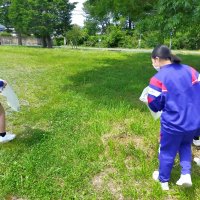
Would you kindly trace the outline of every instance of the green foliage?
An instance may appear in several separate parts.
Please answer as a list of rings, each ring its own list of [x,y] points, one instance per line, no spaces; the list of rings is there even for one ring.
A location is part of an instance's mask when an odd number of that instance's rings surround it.
[[[98,47],[106,47],[106,48],[110,47],[114,47],[131,48],[137,48],[138,46],[138,38],[137,34],[135,34],[129,35],[127,31],[122,30],[120,26],[116,27],[117,26],[110,26],[105,34],[101,35],[91,36],[89,36],[84,44],[85,46]]]
[[[84,3],[84,7],[86,11],[86,12],[90,14],[88,18],[91,20],[98,21],[102,28],[103,33],[106,29],[106,27],[110,25],[111,21],[111,20],[115,22],[119,21],[122,17],[126,20],[126,23],[124,24],[124,28],[129,29],[133,29],[134,23],[143,17],[147,11],[148,12],[151,9],[153,4],[152,3],[156,1],[154,0],[142,0],[144,1],[136,0],[128,0],[124,1],[118,0],[108,0],[110,1],[104,0],[96,0],[90,1],[92,0],[88,0]]]
[[[166,43],[163,41],[163,37],[160,37],[160,32],[158,31],[152,31],[150,32],[146,32],[146,33],[142,35],[141,46],[141,47],[146,48],[154,48],[156,45]]]
[[[73,37],[73,35],[69,36],[75,45],[84,44],[88,46],[117,47],[125,47],[129,48],[137,46],[138,38],[133,36],[143,34],[142,47],[150,48],[159,43],[169,43],[170,34],[173,35],[174,48],[179,48],[198,49],[200,45],[198,40],[199,36],[200,6],[200,0],[179,0],[175,1],[171,0],[128,0],[124,1],[118,0],[87,0],[84,4],[84,9],[87,14],[84,29],[84,36],[79,36]],[[51,37],[63,37],[71,28],[71,12],[75,7],[77,3],[69,3],[69,0],[0,0],[0,23],[9,28],[14,27],[18,34],[19,39],[22,34],[33,34],[41,39],[43,47],[52,47]],[[96,34],[101,34],[102,40],[101,44],[97,41]],[[182,32],[183,38],[178,38]],[[56,42],[59,43],[59,38]]]
[[[193,31],[189,32],[190,31],[186,32],[177,32],[172,38],[172,47],[175,49],[191,49],[195,50],[196,49],[200,49],[200,36],[199,32],[196,32],[195,34],[195,29],[193,33]]]
[[[108,47],[118,47],[120,42],[121,41],[122,41],[125,36],[125,32],[120,30],[120,27],[112,26],[111,26],[107,29],[107,33],[108,33],[106,38],[106,42]]]
[[[11,27],[11,23],[9,17],[8,18],[9,9],[10,1],[8,0],[0,0],[0,7],[1,5],[0,10],[0,24],[2,24],[7,27]]]
[[[0,32],[0,36],[11,36],[11,33],[5,32]]]
[[[91,37],[90,35],[84,43],[85,46],[96,47],[98,46],[99,38],[101,37],[97,36],[93,36],[93,34]],[[101,47],[103,47],[102,44]]]
[[[31,24],[30,31],[34,33],[35,35],[40,37],[43,38],[43,46],[45,46],[45,41],[47,44],[47,46],[51,47],[51,36],[54,35],[63,35],[67,31],[70,26],[71,12],[75,6],[73,5],[75,4],[70,4],[68,0],[67,1],[63,0],[53,0],[53,2],[50,2],[46,0],[45,1],[37,0],[32,2],[31,10],[29,12],[31,17],[29,18],[31,19],[30,24]]]
[[[87,32],[83,29],[77,25],[73,25],[72,29],[66,32],[66,36],[68,44],[72,43],[75,47],[76,46],[80,44],[83,43],[84,38],[87,37]]]
[[[55,37],[53,40],[53,45],[55,46],[59,46],[64,45],[64,38],[62,37]]]
[[[6,1],[0,2],[0,6],[3,6],[0,12],[0,16],[3,16],[2,20],[5,26],[8,22],[21,36],[22,33],[26,34],[30,33],[34,34],[38,37],[42,38],[43,45],[44,47],[49,46],[47,47],[52,47],[52,43],[51,38],[54,35],[63,35],[70,28],[71,18],[71,11],[75,8],[75,3],[71,4],[68,0],[54,0],[50,1],[46,0],[11,0],[7,6],[4,6]]]
[[[101,33],[107,36],[108,38],[103,44],[107,47],[129,47],[133,45],[127,45],[127,39],[131,42],[131,38],[127,36],[126,30],[132,29],[139,34],[143,34],[142,47],[151,48],[156,44],[169,43],[170,34],[173,34],[174,48],[182,48],[195,49],[199,48],[199,36],[200,4],[200,0],[184,0],[186,1],[179,0],[175,1],[171,0],[147,0],[143,1],[135,0],[129,1],[111,0],[107,1],[103,0],[87,0],[84,5],[85,9],[88,14],[88,20],[93,23],[98,22],[98,24],[101,29]],[[113,31],[112,26],[120,26],[125,32],[121,34],[117,29],[115,34]],[[183,34],[183,38],[177,38],[179,34],[175,37],[177,32]],[[133,42],[135,47],[135,39]],[[183,41],[187,41],[185,45]]]
[[[17,32],[24,33],[28,33],[29,27],[29,15],[30,5],[27,0],[11,0],[11,3],[9,7],[9,11],[8,16],[12,24],[12,27],[14,27],[16,31]]]
[[[84,22],[84,28],[88,31],[86,32],[90,35],[94,35],[101,30],[100,29],[98,26],[98,22],[94,20],[88,19]]]

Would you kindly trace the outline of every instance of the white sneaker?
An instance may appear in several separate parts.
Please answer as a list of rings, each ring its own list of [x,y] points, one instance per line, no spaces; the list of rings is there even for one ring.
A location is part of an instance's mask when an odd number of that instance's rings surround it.
[[[156,181],[158,181],[159,173],[159,171],[154,171],[152,175],[152,178]]]
[[[200,140],[193,140],[193,144],[196,146],[200,146]]]
[[[160,182],[160,183],[162,190],[166,191],[169,190],[168,182],[163,182],[165,183]],[[152,175],[152,177],[155,181],[159,181],[158,176],[159,178],[159,171],[154,171]]]
[[[182,175],[181,173],[180,179],[176,182],[177,185],[187,187],[191,187],[192,186],[191,175],[189,174]]]
[[[160,181],[161,186],[162,190],[167,191],[169,190],[169,187],[168,182],[161,183]]]
[[[4,143],[8,142],[12,140],[16,137],[16,135],[8,132],[6,132],[6,135],[4,137],[0,136],[0,143]]]
[[[200,158],[195,157],[194,159],[194,163],[195,161],[197,165],[200,166]]]

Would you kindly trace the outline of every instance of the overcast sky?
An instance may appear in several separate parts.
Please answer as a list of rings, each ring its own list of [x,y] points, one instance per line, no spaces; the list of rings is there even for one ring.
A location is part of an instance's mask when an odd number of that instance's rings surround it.
[[[70,3],[77,2],[79,3],[76,5],[76,7],[72,13],[72,24],[76,24],[80,26],[83,26],[84,21],[85,17],[84,19],[84,13],[82,9],[83,7],[83,3],[87,0],[69,0]]]

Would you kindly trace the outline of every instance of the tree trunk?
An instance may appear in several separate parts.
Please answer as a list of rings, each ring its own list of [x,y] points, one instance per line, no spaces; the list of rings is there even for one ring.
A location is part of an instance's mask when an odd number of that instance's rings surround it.
[[[52,40],[49,34],[46,38],[47,43],[47,47],[50,48],[52,48],[53,44],[52,46]]]
[[[132,28],[132,22],[129,16],[128,23],[128,27],[130,31]]]
[[[18,41],[18,45],[22,45],[22,36],[20,32],[18,32],[17,35]]]
[[[44,48],[48,47],[47,46],[46,38],[43,36],[41,39],[43,49]]]
[[[66,46],[67,42],[66,37],[64,37],[64,46]]]

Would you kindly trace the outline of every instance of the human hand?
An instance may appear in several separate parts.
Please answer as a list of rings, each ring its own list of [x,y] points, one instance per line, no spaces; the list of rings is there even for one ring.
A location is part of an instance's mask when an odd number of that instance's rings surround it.
[[[4,84],[3,83],[3,88],[5,88],[7,84],[7,81],[3,80],[2,80]]]

